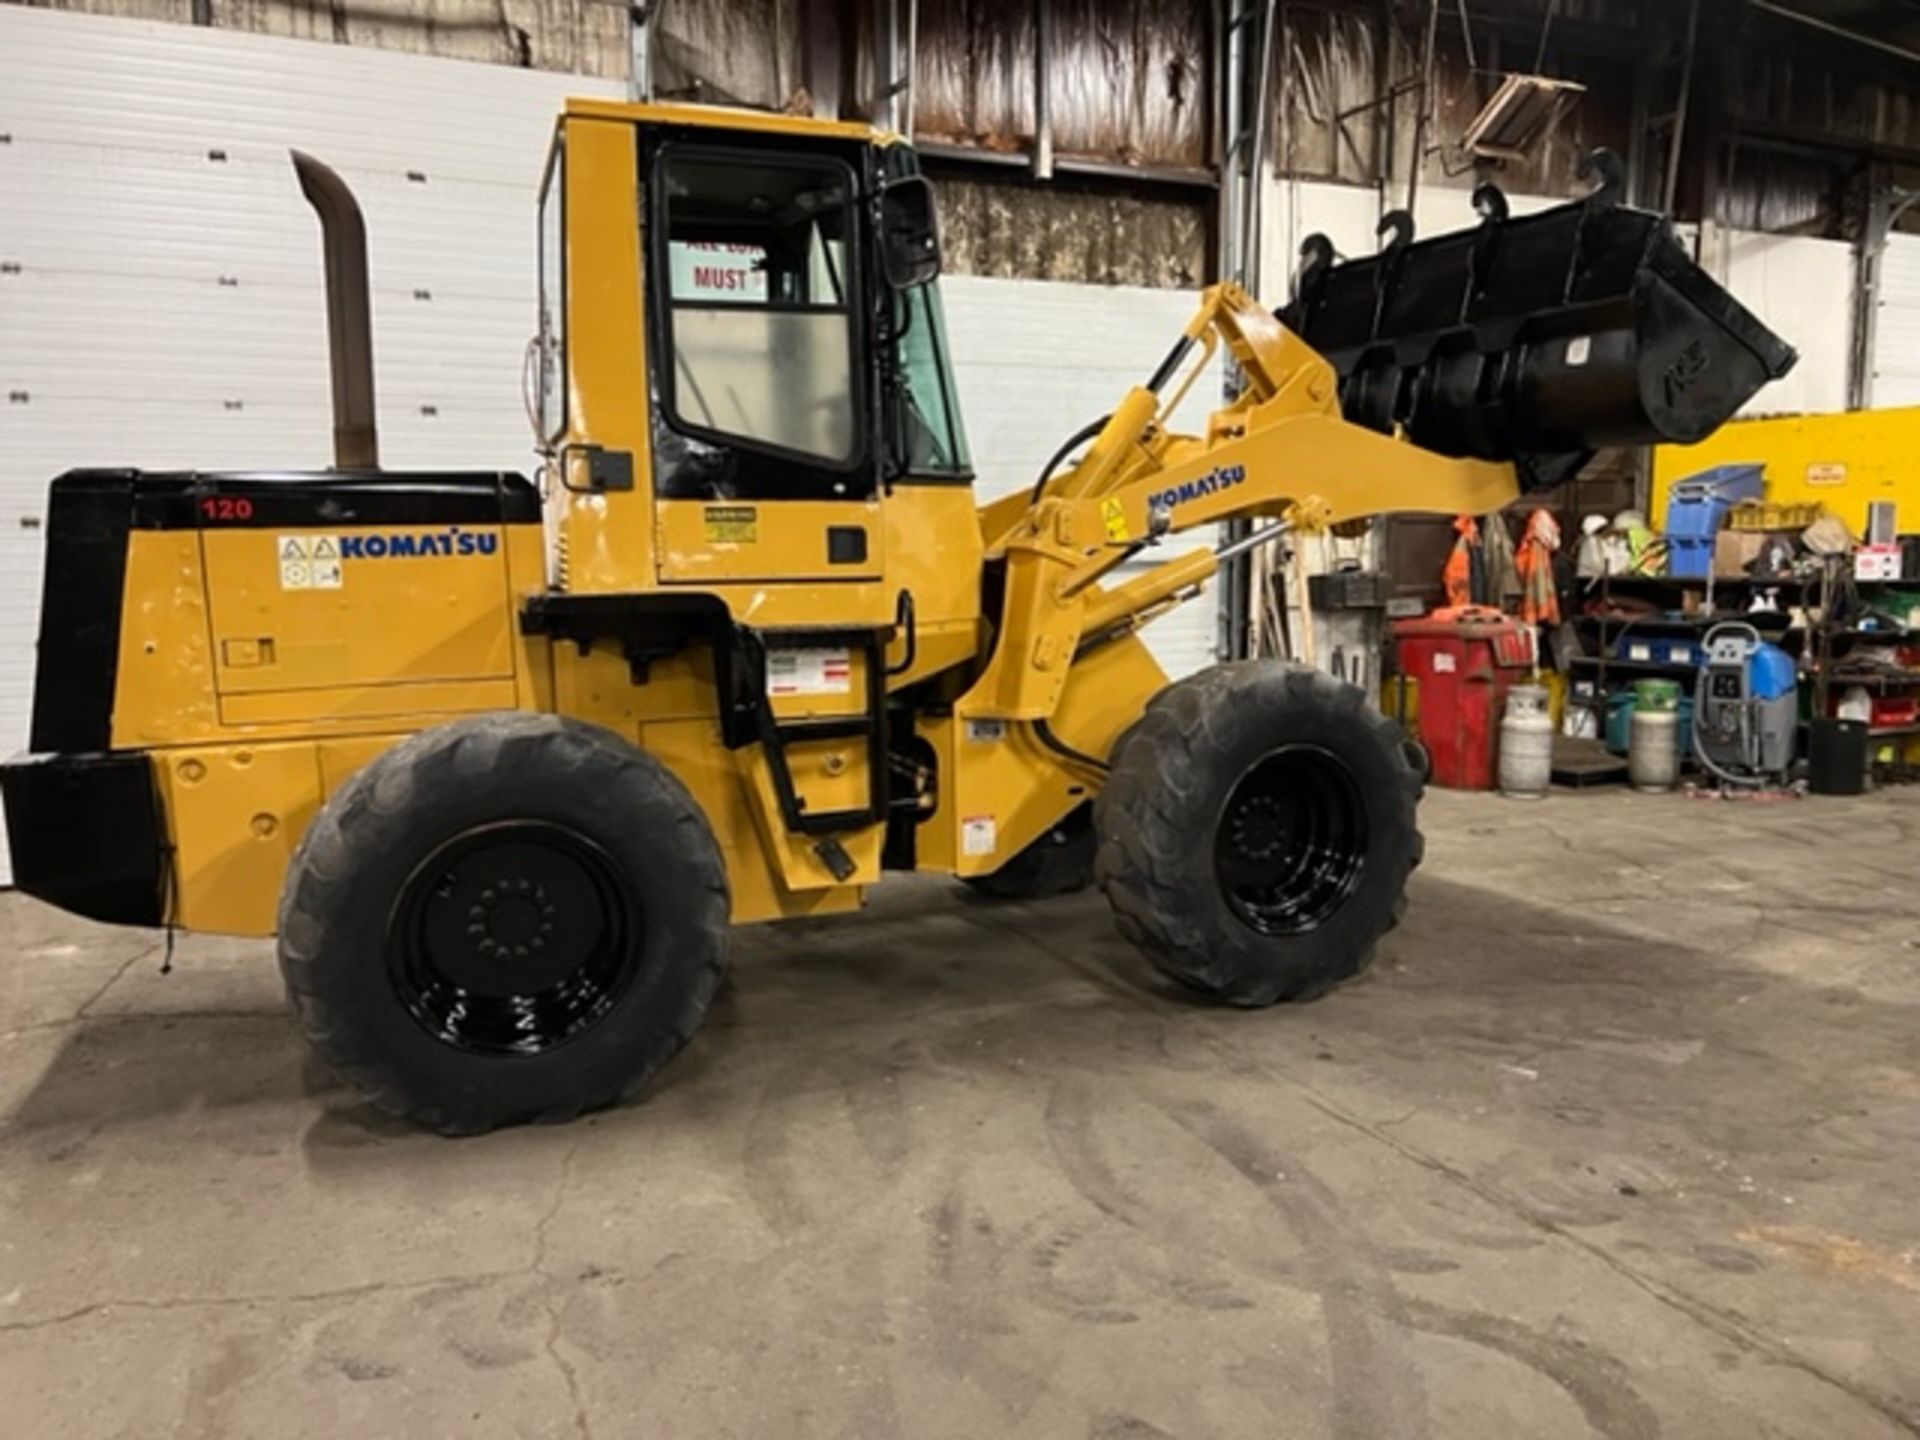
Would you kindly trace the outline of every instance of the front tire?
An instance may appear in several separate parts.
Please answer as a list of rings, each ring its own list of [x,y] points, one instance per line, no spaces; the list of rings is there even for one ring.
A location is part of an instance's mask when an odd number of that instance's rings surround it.
[[[1151,702],[1095,803],[1096,879],[1109,898],[1119,928],[1159,970],[1191,989],[1241,1007],[1308,998],[1359,972],[1404,908],[1405,882],[1423,852],[1414,812],[1422,783],[1396,724],[1369,707],[1364,692],[1317,671],[1257,660],[1219,666],[1169,686]]]
[[[316,1051],[380,1109],[450,1134],[474,1133],[514,1122],[563,1120],[636,1093],[685,1043],[708,1006],[722,973],[729,900],[723,861],[699,806],[669,770],[608,731],[554,716],[500,712],[457,722],[413,735],[357,772],[317,814],[289,868],[279,919],[279,958],[292,1006]]]

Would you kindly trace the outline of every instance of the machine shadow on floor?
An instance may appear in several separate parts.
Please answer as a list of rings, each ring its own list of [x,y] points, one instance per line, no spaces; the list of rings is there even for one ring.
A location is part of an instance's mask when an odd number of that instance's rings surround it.
[[[979,1077],[1011,1069],[1029,1079],[1116,1077],[1132,1067],[1271,1071],[1276,1078],[1361,1084],[1384,1104],[1472,1098],[1462,1063],[1528,1074],[1548,1052],[1621,1069],[1606,1104],[1672,1111],[1677,1070],[1659,1065],[1619,1066],[1619,1058],[1701,1054],[1699,1085],[1737,1083],[1743,1106],[1778,1088],[1785,1117],[1806,1100],[1805,1072],[1905,1064],[1898,1035],[1920,1033],[1920,1011],[1876,1003],[1871,1026],[1860,1025],[1862,996],[1739,963],[1730,951],[1661,944],[1580,914],[1449,881],[1416,878],[1407,922],[1384,942],[1371,972],[1314,1003],[1249,1013],[1182,1003],[1114,932],[1097,893],[1032,903],[990,902],[945,883],[909,882],[880,892],[866,914],[738,933],[731,975],[702,1030],[644,1098],[592,1121],[627,1136],[728,1123],[749,1098],[775,1085],[792,1097],[897,1084],[904,1075]],[[276,1107],[309,1120],[304,1144],[313,1166],[361,1168],[386,1156],[411,1166],[448,1143],[375,1113],[311,1059],[284,1014],[237,1010],[119,1015],[78,1021],[9,1124],[17,1142],[53,1159],[74,1134],[126,1129],[186,1112]],[[571,1144],[570,1126],[551,1131],[508,1131],[475,1143],[515,1149]]]

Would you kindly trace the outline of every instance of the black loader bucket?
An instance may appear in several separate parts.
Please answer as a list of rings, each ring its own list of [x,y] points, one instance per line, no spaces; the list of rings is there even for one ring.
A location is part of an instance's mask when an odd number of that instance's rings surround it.
[[[1400,425],[1415,443],[1445,455],[1515,461],[1523,489],[1539,489],[1569,478],[1601,446],[1700,440],[1715,430],[1767,382],[1789,372],[1796,353],[1693,263],[1664,216],[1618,204],[1623,175],[1618,158],[1602,150],[1588,157],[1582,173],[1600,175],[1600,187],[1583,199],[1523,217],[1510,217],[1501,191],[1484,184],[1473,193],[1481,224],[1416,243],[1406,212],[1387,215],[1379,230],[1390,237],[1380,254],[1335,265],[1325,236],[1307,239],[1296,296],[1277,316],[1336,367],[1346,419],[1387,433]]]

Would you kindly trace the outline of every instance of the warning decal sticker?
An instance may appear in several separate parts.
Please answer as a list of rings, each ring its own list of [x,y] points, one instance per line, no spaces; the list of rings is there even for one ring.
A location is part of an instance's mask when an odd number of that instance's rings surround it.
[[[757,508],[753,506],[706,506],[703,513],[705,537],[709,543],[757,543]]]
[[[990,816],[965,817],[962,822],[962,852],[968,856],[990,855],[995,852],[997,845],[997,829],[994,817]]]
[[[849,694],[852,687],[850,652],[845,646],[832,648],[770,649],[767,654],[767,692],[770,697]]]
[[[281,589],[338,589],[343,583],[340,546],[336,537],[329,535],[312,536],[282,535],[276,541]]]

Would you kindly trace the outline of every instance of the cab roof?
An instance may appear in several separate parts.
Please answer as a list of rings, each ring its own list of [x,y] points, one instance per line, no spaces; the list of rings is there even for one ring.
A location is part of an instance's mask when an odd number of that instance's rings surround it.
[[[566,101],[563,114],[569,118],[590,118],[649,124],[661,124],[837,139],[886,146],[902,139],[898,134],[863,122],[830,120],[738,107],[649,102],[628,102],[574,96]]]

